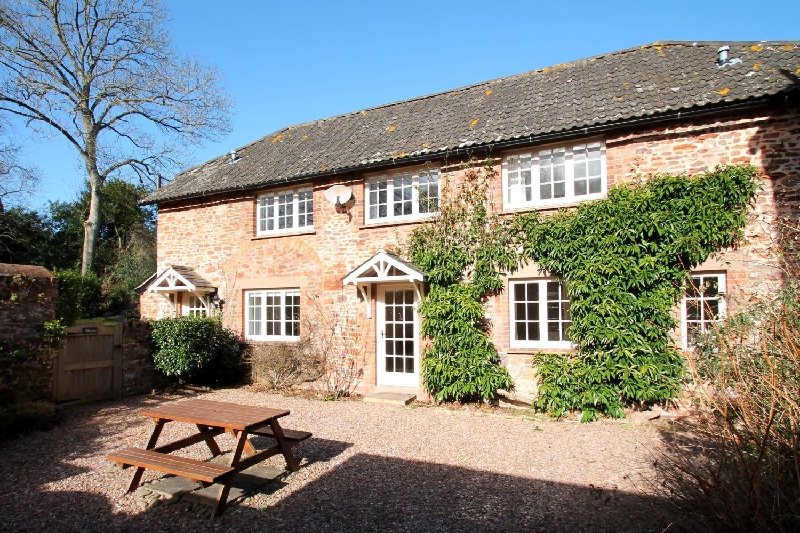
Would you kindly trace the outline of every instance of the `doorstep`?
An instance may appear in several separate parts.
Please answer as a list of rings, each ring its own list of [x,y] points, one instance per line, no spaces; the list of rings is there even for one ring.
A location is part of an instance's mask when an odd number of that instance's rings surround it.
[[[408,392],[386,391],[377,391],[365,396],[363,400],[364,402],[383,403],[402,406],[406,406],[416,399],[416,394]]]

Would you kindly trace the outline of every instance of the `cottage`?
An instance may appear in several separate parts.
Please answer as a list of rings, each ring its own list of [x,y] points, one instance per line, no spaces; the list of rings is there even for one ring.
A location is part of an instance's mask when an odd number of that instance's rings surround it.
[[[420,375],[420,319],[415,310],[425,290],[426,273],[387,251],[436,214],[443,187],[458,180],[472,162],[493,158],[498,177],[491,186],[501,212],[536,210],[548,212],[605,196],[609,188],[655,172],[699,173],[721,164],[752,164],[764,170],[762,186],[747,227],[745,244],[703,264],[694,275],[705,289],[683,301],[678,339],[685,346],[716,317],[701,312],[759,296],[782,279],[772,250],[781,218],[797,216],[800,163],[800,42],[718,43],[665,42],[634,48],[286,128],[182,173],[145,200],[158,206],[158,273],[141,297],[141,313],[148,318],[222,311],[224,322],[252,341],[297,342],[316,301],[338,302],[362,327],[366,364],[361,391],[401,390],[424,396]],[[531,264],[507,278],[504,292],[488,301],[493,340],[522,397],[536,394],[530,355],[537,350],[568,350],[569,301],[560,283]]]

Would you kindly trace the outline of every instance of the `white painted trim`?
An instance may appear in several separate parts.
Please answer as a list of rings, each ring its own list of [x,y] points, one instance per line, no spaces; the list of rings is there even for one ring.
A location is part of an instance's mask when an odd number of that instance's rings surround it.
[[[377,320],[375,321],[376,331],[376,386],[397,386],[419,388],[421,368],[420,343],[420,321],[418,311],[419,299],[412,302],[413,313],[414,374],[396,373],[388,374],[385,370],[385,327],[385,295],[387,291],[400,290],[406,290],[410,288],[407,283],[382,286],[378,290],[378,297],[376,305]],[[392,378],[397,378],[393,382]]]
[[[366,306],[366,316],[368,319],[372,319],[371,306],[371,292],[372,284],[357,284],[356,286],[361,294]]]
[[[508,284],[509,306],[509,348],[531,348],[570,349],[574,347],[572,341],[552,341],[546,340],[547,334],[547,310],[546,287],[547,282],[559,281],[558,279],[550,277],[544,277],[540,278],[530,278],[510,279]],[[536,341],[521,341],[515,339],[515,310],[514,285],[533,282],[538,283],[540,288],[539,309],[540,340]]]
[[[420,213],[419,184],[419,178],[421,173],[428,173],[437,175],[438,201],[441,206],[442,190],[442,174],[438,167],[424,167],[409,168],[393,172],[376,174],[365,176],[364,183],[364,224],[368,225],[410,221],[427,219],[438,214],[439,210],[427,213]],[[411,197],[412,213],[407,215],[394,215],[393,209],[394,205],[394,188],[393,181],[397,176],[410,175],[411,179]],[[370,184],[382,179],[387,181],[386,193],[387,197],[386,207],[388,216],[382,217],[370,218],[370,210],[372,206],[370,198]]]
[[[727,302],[725,298],[727,291],[727,272],[723,271],[691,271],[690,277],[708,277],[713,276],[717,277],[719,300],[718,316],[721,321],[727,316]],[[681,346],[684,350],[688,350],[692,349],[688,342],[687,300],[686,297],[686,292],[684,289],[684,295],[681,300],[680,309],[680,337]]]
[[[557,207],[564,207],[605,197],[608,189],[608,181],[606,147],[603,139],[592,138],[577,142],[544,145],[508,152],[503,155],[501,175],[503,204],[503,211],[513,211],[525,209],[541,209]],[[576,197],[572,194],[568,194],[563,198],[555,198],[547,200],[538,200],[539,190],[539,151],[565,148],[565,186],[568,193],[572,190],[574,182],[574,173],[573,154],[575,146],[586,146],[596,143],[600,143],[601,185],[601,192]],[[524,201],[520,199],[509,200],[508,158],[528,154],[531,158],[531,166],[533,197],[532,201]]]
[[[147,292],[160,292],[197,291],[196,286],[190,282],[178,272],[171,267],[168,267],[149,287]],[[166,282],[166,285],[161,285]]]
[[[379,252],[368,261],[344,278],[343,283],[346,285],[351,283],[357,285],[364,283],[370,283],[377,282],[381,283],[390,282],[423,282],[425,277],[423,273],[409,268],[407,265],[397,260],[383,251]],[[393,267],[405,274],[401,276],[389,276],[389,272]],[[362,276],[371,270],[374,275]]]

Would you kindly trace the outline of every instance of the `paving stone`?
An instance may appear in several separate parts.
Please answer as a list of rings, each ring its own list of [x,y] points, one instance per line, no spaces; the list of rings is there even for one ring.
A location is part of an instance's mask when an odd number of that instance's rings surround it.
[[[160,495],[168,498],[190,492],[201,487],[199,483],[186,478],[175,476],[167,476],[146,484],[147,489]]]
[[[251,492],[280,477],[286,471],[278,468],[261,465],[255,465],[236,475],[232,486],[228,495],[228,502],[235,500]],[[182,499],[210,507],[214,507],[223,484],[215,483],[208,487],[199,489],[184,495]]]

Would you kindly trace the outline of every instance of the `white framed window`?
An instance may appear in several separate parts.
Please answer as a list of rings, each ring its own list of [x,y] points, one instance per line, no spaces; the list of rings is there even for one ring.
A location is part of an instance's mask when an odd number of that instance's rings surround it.
[[[255,340],[298,340],[300,336],[300,289],[282,289],[280,290],[249,290],[244,292],[245,308],[245,338]]]
[[[417,171],[409,171],[371,177],[365,182],[365,190],[366,206],[365,213],[366,223],[388,222],[401,219],[425,218],[439,211],[440,191],[440,177],[438,169],[424,169]]]
[[[555,206],[600,198],[606,194],[607,184],[605,147],[603,142],[594,141],[586,143],[540,148],[528,152],[509,154],[503,158],[502,175],[504,209]]]
[[[571,325],[570,310],[570,302],[563,283],[555,279],[542,278],[536,279],[510,281],[510,301],[511,347],[554,348],[570,348],[572,345],[566,330]]]
[[[202,299],[196,294],[189,293],[184,297],[184,301],[182,305],[182,311],[184,316],[204,317],[208,316],[208,308]]]
[[[313,228],[313,189],[306,189],[283,191],[259,195],[257,202],[257,235],[267,235],[276,233],[297,231]]]
[[[726,293],[726,273],[692,273],[682,302],[681,317],[681,337],[684,350],[694,346],[698,335],[708,333],[714,325],[725,317],[726,311],[726,302],[724,297]]]

